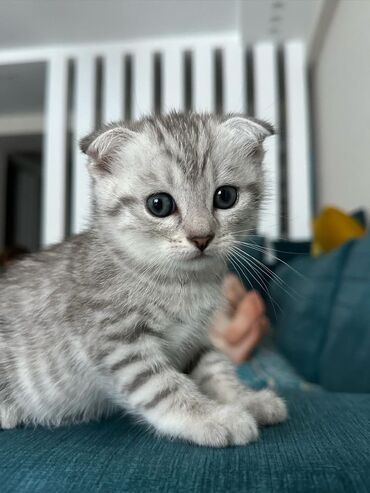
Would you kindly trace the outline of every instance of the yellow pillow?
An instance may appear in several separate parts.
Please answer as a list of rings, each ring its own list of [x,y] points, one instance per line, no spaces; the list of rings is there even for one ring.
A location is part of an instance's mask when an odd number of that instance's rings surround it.
[[[314,237],[312,247],[312,254],[317,255],[328,252],[340,246],[351,239],[358,238],[364,235],[366,231],[365,227],[361,225],[358,221],[344,212],[334,207],[328,207],[323,209],[317,218],[314,219],[313,224],[313,229]]]

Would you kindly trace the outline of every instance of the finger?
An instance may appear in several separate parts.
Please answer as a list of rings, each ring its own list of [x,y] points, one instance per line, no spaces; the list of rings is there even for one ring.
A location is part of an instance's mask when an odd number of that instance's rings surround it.
[[[212,343],[216,348],[220,350],[226,354],[230,357],[230,348],[231,346],[227,343],[223,334],[215,330],[214,330],[209,333],[209,336]]]
[[[227,328],[230,323],[230,317],[223,311],[218,311],[215,315],[215,316],[211,323],[209,328],[209,332],[212,334],[219,334],[224,339],[224,335]]]
[[[224,282],[224,293],[227,300],[233,309],[235,309],[246,294],[246,291],[244,287],[237,276],[233,274],[226,275]]]
[[[254,350],[265,336],[269,329],[270,323],[267,317],[263,314],[252,326],[248,334],[237,344],[230,344],[226,341],[225,337],[220,334],[212,333],[211,339],[214,345],[230,357],[235,363],[239,364],[248,359]]]
[[[243,300],[243,303],[240,304],[240,309],[243,310],[248,311],[248,310],[253,312],[259,315],[262,315],[265,311],[266,309],[265,304],[261,296],[258,292],[253,290],[248,292],[247,291],[246,298],[248,301]]]
[[[225,337],[227,341],[232,344],[236,344],[243,338],[246,336],[254,322],[264,315],[264,307],[255,292],[251,292],[246,294],[244,298],[238,307],[235,316],[225,330]]]
[[[269,324],[269,320],[265,315],[256,320],[250,328],[249,333],[238,344],[229,346],[229,351],[233,360],[237,363],[240,363],[248,359],[255,348],[259,345],[261,341],[265,336],[268,330]]]
[[[248,359],[252,352],[258,345],[262,337],[262,333],[254,328],[249,333],[247,337],[239,344],[228,347],[228,353],[232,360],[237,364],[239,364]]]
[[[270,327],[270,322],[266,315],[263,315],[260,320],[260,330],[264,337],[269,331]]]

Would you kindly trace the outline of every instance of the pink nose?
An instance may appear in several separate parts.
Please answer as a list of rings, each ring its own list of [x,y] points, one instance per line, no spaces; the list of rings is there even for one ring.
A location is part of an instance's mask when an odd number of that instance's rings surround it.
[[[196,237],[192,237],[188,238],[200,251],[204,251],[207,247],[214,237],[214,235],[206,235],[208,236]]]

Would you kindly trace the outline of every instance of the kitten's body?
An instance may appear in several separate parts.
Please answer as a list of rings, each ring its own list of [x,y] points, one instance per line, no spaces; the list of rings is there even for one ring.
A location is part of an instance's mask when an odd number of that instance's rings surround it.
[[[286,413],[283,403],[271,393],[249,393],[237,381],[230,363],[222,356],[210,348],[207,332],[212,316],[221,303],[221,283],[226,264],[215,254],[203,259],[183,260],[173,256],[175,249],[188,248],[181,237],[163,227],[174,228],[174,223],[143,218],[143,224],[135,225],[142,206],[132,196],[133,190],[143,185],[143,177],[120,191],[121,181],[112,177],[116,172],[117,148],[112,152],[112,141],[105,137],[102,143],[94,135],[88,144],[93,169],[95,210],[93,223],[90,230],[46,251],[29,257],[10,268],[0,281],[0,422],[4,429],[23,423],[59,424],[63,422],[94,419],[123,408],[146,420],[162,433],[191,440],[201,444],[218,445],[249,442],[257,437],[256,420],[262,424],[282,421]],[[178,218],[184,228],[216,228],[213,214],[200,209],[199,194],[210,187],[210,177],[205,185],[194,172],[181,185],[181,189],[194,194],[188,209],[184,205]],[[200,146],[200,132],[209,133],[221,123],[211,117],[188,117],[172,115],[178,126],[189,125]],[[165,121],[158,127],[167,145],[165,152],[168,158],[175,153],[174,143],[164,131]],[[158,259],[155,242],[163,241],[165,237],[172,249]],[[172,184],[180,177],[165,168],[162,172]],[[148,180],[157,181],[152,170],[144,169]],[[229,222],[239,227],[242,223],[238,217],[230,216]],[[164,143],[154,125],[158,148]],[[178,155],[188,156],[184,145],[179,147]],[[140,154],[145,153],[145,141],[140,143]],[[140,134],[153,130],[149,123]],[[163,184],[154,186],[153,192],[163,189]],[[150,235],[154,251],[145,238]],[[224,243],[230,232],[224,230],[223,239]],[[109,161],[106,156],[110,151],[115,156]],[[119,146],[126,149],[128,144],[120,142]],[[200,155],[203,166],[206,158]],[[198,203],[198,210],[190,211]],[[213,143],[214,153],[218,144]]]
[[[110,383],[96,373],[95,364],[90,362],[98,353],[105,335],[101,328],[115,321],[123,323],[128,314],[141,322],[148,323],[163,339],[163,345],[173,366],[180,370],[185,368],[193,356],[208,341],[205,328],[220,299],[219,272],[213,279],[209,276],[194,287],[192,282],[175,283],[167,279],[166,284],[156,282],[150,290],[151,276],[145,277],[145,285],[141,289],[148,289],[148,297],[139,298],[138,291],[140,280],[123,261],[101,245],[98,257],[96,239],[92,240],[93,232],[77,236],[51,249],[32,256],[11,268],[2,281],[0,295],[0,334],[1,402],[10,390],[15,401],[9,400],[17,421],[51,424],[58,424],[64,419],[93,418],[110,411],[112,405],[105,391]],[[12,371],[7,379],[6,368]],[[19,394],[15,389],[23,389]]]

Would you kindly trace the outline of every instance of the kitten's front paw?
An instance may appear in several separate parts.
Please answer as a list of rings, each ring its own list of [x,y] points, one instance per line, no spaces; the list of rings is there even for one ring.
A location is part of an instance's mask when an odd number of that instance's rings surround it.
[[[257,392],[249,393],[248,394],[245,399],[245,406],[255,419],[259,425],[270,425],[280,423],[286,420],[288,416],[287,406],[284,401],[271,390],[266,389]]]
[[[193,440],[198,444],[203,445],[217,447],[222,447],[238,445],[243,445],[257,440],[258,436],[258,429],[256,421],[252,415],[248,412],[232,405],[226,405],[222,406],[217,406],[210,414],[208,418],[202,423],[201,428]]]

